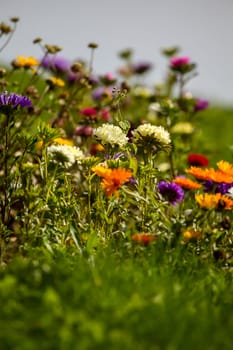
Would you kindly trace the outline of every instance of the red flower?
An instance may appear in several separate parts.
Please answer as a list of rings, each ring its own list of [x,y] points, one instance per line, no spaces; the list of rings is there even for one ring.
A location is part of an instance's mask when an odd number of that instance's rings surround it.
[[[82,108],[84,109],[80,110],[80,113],[84,116],[91,118],[95,118],[96,117],[98,112],[97,109],[96,109],[92,107],[85,107],[87,108]]]
[[[190,154],[187,159],[188,164],[191,166],[204,166],[202,167],[208,166],[209,162],[209,160],[204,156],[200,154]]]
[[[144,245],[148,245],[148,244],[157,240],[158,238],[155,234],[145,233],[137,233],[133,235],[132,235],[131,239],[136,242],[143,243]]]

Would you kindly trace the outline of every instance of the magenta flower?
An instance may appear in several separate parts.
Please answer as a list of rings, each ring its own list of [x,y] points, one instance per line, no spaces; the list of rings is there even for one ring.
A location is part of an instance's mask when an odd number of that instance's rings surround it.
[[[190,58],[186,56],[182,56],[184,57],[172,57],[170,61],[171,67],[174,68],[178,68],[182,66],[186,66],[190,64]]]
[[[166,181],[160,181],[157,187],[162,196],[167,200],[170,204],[175,205],[183,200],[184,196],[184,192],[182,188],[178,185],[172,182],[171,183]]]
[[[206,109],[208,107],[209,103],[208,101],[203,99],[197,98],[196,97],[194,109],[196,111],[200,111]]]
[[[96,108],[90,107],[85,107],[87,108],[82,108],[84,109],[80,110],[81,115],[85,116],[86,117],[95,118],[97,116],[98,112]]]

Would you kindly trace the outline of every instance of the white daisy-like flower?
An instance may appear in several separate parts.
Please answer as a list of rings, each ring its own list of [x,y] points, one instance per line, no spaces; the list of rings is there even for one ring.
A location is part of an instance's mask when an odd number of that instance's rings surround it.
[[[77,161],[78,162],[84,158],[84,154],[83,154],[82,150],[77,147],[68,145],[59,145],[55,144],[48,147],[47,150],[48,155],[51,162],[55,163],[59,163],[63,165],[64,167],[69,168]]]
[[[231,198],[233,199],[233,186],[229,189],[228,190],[227,195]]]
[[[128,141],[128,137],[127,137],[119,126],[115,126],[111,124],[103,124],[103,125],[95,129],[94,130],[94,135],[104,144],[109,144],[112,146],[118,145],[121,147],[126,145]]]
[[[133,140],[136,144],[140,144],[145,142],[154,143],[155,146],[166,146],[170,145],[171,141],[169,132],[162,127],[163,126],[159,126],[151,125],[150,123],[146,123],[139,126],[133,131],[132,132],[133,136]]]

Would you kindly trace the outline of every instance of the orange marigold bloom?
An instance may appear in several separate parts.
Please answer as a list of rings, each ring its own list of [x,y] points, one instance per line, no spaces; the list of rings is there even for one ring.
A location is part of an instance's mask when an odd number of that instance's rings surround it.
[[[210,175],[213,170],[214,172],[214,169],[204,169],[199,167],[191,166],[190,168],[186,170],[186,173],[192,175],[196,178],[200,180],[210,180]]]
[[[143,243],[144,245],[148,245],[148,244],[157,240],[158,239],[157,235],[148,233],[137,233],[133,235],[132,235],[131,239],[136,242]]]
[[[205,193],[206,194],[200,194],[195,196],[196,201],[197,201],[200,206],[200,207],[208,209],[220,209],[231,210],[233,207],[233,200],[231,199],[227,196],[220,193],[213,194],[209,194]]]
[[[181,177],[177,177],[172,181],[183,188],[188,189],[199,189],[201,186],[202,185],[190,179],[183,177],[179,176]]]
[[[212,168],[208,169],[205,169],[197,167],[192,167],[188,169],[187,168],[186,173],[192,175],[198,179],[203,181],[210,180],[214,181],[215,182],[219,182],[232,183],[233,181],[233,176],[231,176],[225,173],[220,170],[216,170]]]
[[[115,193],[116,197],[119,197],[118,189],[120,188],[122,184],[126,182],[130,179],[132,175],[132,171],[122,168],[118,168],[116,169],[109,169],[111,173],[106,173],[103,179],[101,184],[104,191],[107,196],[111,196],[114,192]]]
[[[233,177],[233,164],[230,164],[229,162],[221,160],[221,161],[218,162],[217,165],[220,170],[224,173]]]

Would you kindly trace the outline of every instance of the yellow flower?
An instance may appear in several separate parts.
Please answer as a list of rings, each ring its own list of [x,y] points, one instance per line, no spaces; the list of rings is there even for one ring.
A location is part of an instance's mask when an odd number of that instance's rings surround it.
[[[59,144],[61,145],[65,145],[74,146],[74,144],[73,140],[69,139],[61,138],[56,138],[55,137],[54,142]]]
[[[184,236],[185,240],[191,241],[195,241],[198,240],[202,238],[202,236],[201,232],[195,230],[195,229],[192,228],[187,230],[183,233],[183,238]]]
[[[27,57],[19,56],[17,56],[13,63],[14,66],[18,67],[31,68],[39,65],[39,61],[35,58],[31,56]]]
[[[47,82],[53,86],[62,87],[66,84],[65,83],[62,79],[54,77],[49,77],[47,80]]]
[[[111,169],[108,168],[100,165],[98,165],[93,167],[92,166],[92,171],[96,173],[99,177],[103,177],[107,176],[111,173]]]
[[[224,173],[228,175],[233,177],[233,164],[231,164],[228,162],[222,160],[218,162],[217,165],[220,170]]]
[[[197,201],[200,206],[200,207],[208,209],[220,209],[231,210],[233,206],[233,200],[232,200],[227,196],[220,193],[213,194],[209,194],[205,193],[206,194],[200,194],[195,196],[196,201]]]

